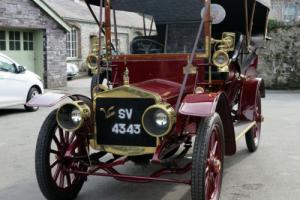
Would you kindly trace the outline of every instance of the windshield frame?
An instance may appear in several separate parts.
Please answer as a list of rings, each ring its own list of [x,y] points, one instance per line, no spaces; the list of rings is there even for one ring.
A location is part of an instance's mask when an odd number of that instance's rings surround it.
[[[112,39],[112,32],[111,19],[107,16],[111,16],[111,8],[110,1],[105,0],[105,27],[105,32],[106,54],[102,56],[106,57],[107,61],[141,60],[186,60],[190,57],[192,52],[186,53],[168,53],[148,54],[128,54],[116,55],[112,55],[112,50],[113,46]],[[210,6],[210,0],[206,0],[204,4],[207,9],[207,14],[204,18],[204,25],[203,38],[204,42],[203,51],[199,52],[195,54],[194,60],[201,60],[206,58],[210,59],[210,51],[211,43],[210,45],[211,35],[211,29]],[[103,8],[100,6],[98,7],[101,9]],[[200,20],[199,26],[201,22]]]

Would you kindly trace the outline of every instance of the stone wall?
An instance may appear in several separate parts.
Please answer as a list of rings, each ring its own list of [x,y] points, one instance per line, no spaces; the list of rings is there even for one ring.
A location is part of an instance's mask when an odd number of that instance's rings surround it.
[[[292,25],[294,26],[289,26],[277,28],[271,31],[268,35],[273,39],[266,43],[266,49],[259,51],[260,57],[259,72],[261,77],[264,78],[265,82],[267,88],[276,89],[300,89],[300,25]]]
[[[66,38],[64,29],[46,13],[42,10],[31,0],[1,0],[0,7],[0,28],[20,28],[36,30],[44,30],[44,76],[45,86],[48,88],[53,88],[58,87],[65,86],[67,82],[66,73],[66,62],[65,64],[66,56]]]

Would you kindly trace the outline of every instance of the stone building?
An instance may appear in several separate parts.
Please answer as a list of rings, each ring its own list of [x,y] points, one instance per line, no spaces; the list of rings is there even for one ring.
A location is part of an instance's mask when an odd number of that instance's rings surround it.
[[[300,19],[300,0],[272,0],[272,9],[270,13],[270,18],[278,21],[287,22],[292,22],[299,21]]]
[[[15,60],[20,64],[25,66],[30,70],[35,72],[43,77],[45,86],[49,88],[57,87],[66,85],[66,65],[65,67],[66,53],[65,49],[66,43],[66,32],[70,31],[71,27],[66,23],[50,8],[41,0],[1,0],[0,7],[0,52],[7,55]]]
[[[67,34],[67,61],[76,64],[82,71],[86,69],[85,65],[85,61],[90,52],[93,50],[98,42],[98,26],[89,11],[87,6],[84,1],[76,0],[44,0],[63,20],[71,26],[72,30],[71,32]],[[136,13],[132,13],[120,11],[116,11],[116,15],[118,38],[118,46],[117,48],[121,54],[125,54],[129,52],[130,48],[130,42],[134,37],[142,35],[144,32],[144,25],[142,16]],[[147,32],[149,32],[151,21],[149,18],[145,18],[145,23]],[[92,7],[96,15],[99,16],[99,12],[98,7]],[[112,41],[115,45],[114,31],[114,27],[112,27]],[[111,20],[113,26],[113,15]],[[103,43],[104,41],[102,37]]]
[[[42,77],[46,88],[53,88],[65,86],[67,82],[66,67],[66,62],[71,62],[76,64],[83,69],[85,64],[86,57],[91,52],[98,40],[98,27],[84,2],[79,0],[1,0],[0,7],[0,52],[10,57]],[[122,53],[128,53],[130,42],[135,36],[142,35],[144,31],[143,19],[140,14],[123,12],[117,12],[118,50]],[[148,32],[151,21],[150,19],[146,18],[146,25]],[[98,16],[97,8],[93,8]],[[114,37],[112,42],[115,43]],[[112,33],[113,38],[115,33]]]

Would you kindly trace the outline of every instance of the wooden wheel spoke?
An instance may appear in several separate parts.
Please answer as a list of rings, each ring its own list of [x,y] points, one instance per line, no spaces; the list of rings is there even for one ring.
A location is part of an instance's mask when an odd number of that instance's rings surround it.
[[[216,154],[217,147],[218,145],[218,141],[215,141],[214,145],[213,146],[212,151],[211,151],[213,156],[217,155]]]
[[[60,152],[56,150],[50,149],[50,153],[58,155],[60,154]]]
[[[205,171],[206,176],[209,171],[209,160],[207,160],[207,165]]]
[[[60,175],[59,186],[60,188],[64,188],[64,181],[65,175],[62,169]]]
[[[207,196],[208,197],[210,190],[210,183],[209,176],[210,175],[206,176],[205,181],[205,193],[206,199],[208,199]]]
[[[50,165],[50,167],[51,169],[59,163],[60,163],[60,159],[58,159]]]
[[[67,143],[65,142],[64,133],[63,129],[59,127],[59,134],[61,143],[65,143],[63,144]]]
[[[60,173],[62,169],[62,165],[60,163],[57,167],[53,177],[54,181],[56,182]]]
[[[58,149],[62,148],[61,147],[61,144],[55,134],[53,137],[53,139]]]
[[[70,143],[69,138],[69,132],[67,130],[65,133],[65,142],[66,144],[70,144],[69,141]]]
[[[70,173],[66,173],[67,185],[68,187],[71,186],[71,180]]]
[[[75,137],[76,136],[74,132],[73,131],[69,139],[69,144],[70,144],[74,141]]]

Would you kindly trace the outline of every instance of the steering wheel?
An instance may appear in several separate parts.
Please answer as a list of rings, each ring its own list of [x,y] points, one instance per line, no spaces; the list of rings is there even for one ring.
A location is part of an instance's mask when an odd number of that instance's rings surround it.
[[[163,53],[164,49],[164,45],[154,40],[150,39],[146,39],[142,38],[144,39],[135,39],[132,43],[132,53],[135,54],[148,54]]]

